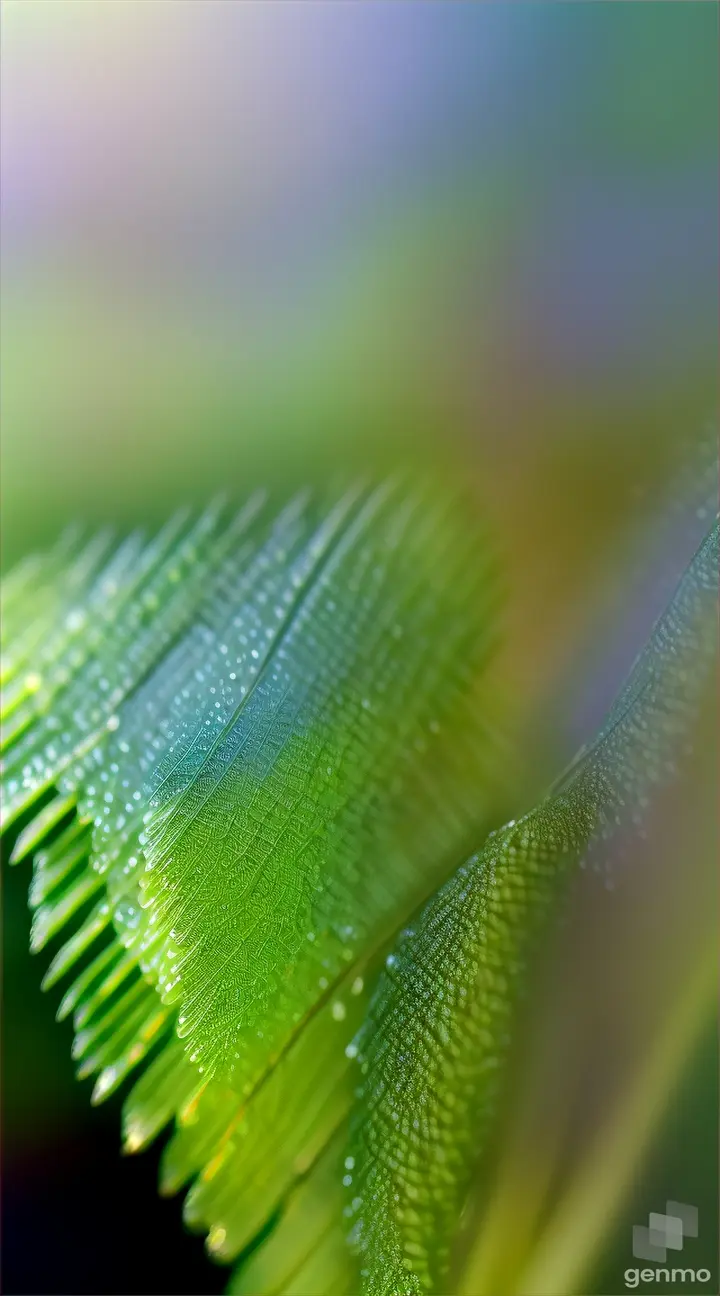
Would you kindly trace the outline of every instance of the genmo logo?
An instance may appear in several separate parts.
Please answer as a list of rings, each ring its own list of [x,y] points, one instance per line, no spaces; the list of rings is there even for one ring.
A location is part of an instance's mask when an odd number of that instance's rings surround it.
[[[686,1238],[698,1238],[698,1211],[696,1207],[686,1203],[667,1201],[664,1213],[650,1212],[647,1226],[639,1225],[633,1226],[633,1256],[637,1259],[664,1262],[662,1267],[627,1268],[624,1277],[626,1287],[630,1289],[638,1288],[641,1282],[706,1283],[712,1278],[708,1268],[666,1267],[668,1251],[682,1251]]]
[[[711,1278],[710,1270],[706,1268],[695,1270],[691,1268],[645,1268],[641,1269],[633,1268],[626,1269],[624,1275],[625,1285],[630,1289],[637,1288],[641,1282],[646,1283],[652,1282],[693,1283],[708,1283]]]

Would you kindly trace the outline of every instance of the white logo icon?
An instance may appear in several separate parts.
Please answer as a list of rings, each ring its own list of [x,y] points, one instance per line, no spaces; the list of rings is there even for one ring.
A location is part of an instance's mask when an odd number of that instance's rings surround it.
[[[697,1207],[684,1203],[667,1200],[665,1213],[650,1212],[648,1226],[637,1225],[633,1227],[633,1256],[638,1259],[665,1263],[668,1251],[679,1251],[683,1250],[684,1238],[698,1238],[698,1212]]]

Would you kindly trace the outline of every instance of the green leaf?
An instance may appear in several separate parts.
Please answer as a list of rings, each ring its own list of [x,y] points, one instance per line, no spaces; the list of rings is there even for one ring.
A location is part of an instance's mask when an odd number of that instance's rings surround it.
[[[147,940],[167,942],[157,973],[166,999],[179,1003],[178,1027],[201,1070],[223,1064],[241,1090],[254,1080],[248,1043],[236,1058],[240,1033],[262,1021],[262,1054],[314,1003],[320,980],[335,981],[381,923],[399,921],[395,895],[406,897],[429,864],[423,838],[446,820],[449,791],[434,760],[467,671],[477,671],[487,618],[484,571],[458,541],[456,525],[445,509],[419,508],[419,501],[389,486],[344,497],[296,552],[246,597],[217,644],[236,670],[217,664],[218,692],[208,697],[200,680],[190,722],[182,718],[153,791],[144,836],[143,904],[149,916]],[[421,816],[417,814],[418,777],[431,771]],[[386,866],[378,877],[377,860],[381,849]]]
[[[490,836],[483,849],[467,861],[431,900],[391,954],[358,1042],[363,1076],[360,1109],[355,1128],[347,1211],[353,1221],[351,1237],[360,1251],[365,1292],[386,1296],[448,1290],[453,1240],[478,1158],[482,1155],[499,1094],[515,1008],[536,939],[572,867],[601,858],[606,843],[637,823],[653,791],[672,776],[716,659],[717,526],[699,550],[593,745],[582,751],[548,797],[534,810]]]
[[[500,761],[480,682],[495,636],[497,589],[487,541],[467,502],[439,489],[394,482],[327,495],[306,493],[279,510],[258,494],[235,516],[218,504],[198,519],[178,516],[149,544],[134,536],[114,550],[106,537],[83,544],[76,536],[10,583],[6,606],[12,623],[6,704],[15,726],[7,733],[3,776],[7,825],[33,814],[16,841],[15,858],[34,853],[32,944],[37,951],[65,932],[44,979],[47,987],[72,974],[57,1015],[73,1015],[78,1075],[96,1077],[92,1101],[102,1101],[142,1064],[148,1064],[125,1103],[125,1150],[138,1151],[177,1115],[179,1126],[163,1157],[162,1190],[170,1192],[195,1179],[185,1210],[190,1226],[208,1231],[211,1253],[228,1260],[248,1245],[316,1162],[346,1119],[352,1100],[350,1041],[361,1023],[368,986],[399,923],[431,892],[483,823]]]

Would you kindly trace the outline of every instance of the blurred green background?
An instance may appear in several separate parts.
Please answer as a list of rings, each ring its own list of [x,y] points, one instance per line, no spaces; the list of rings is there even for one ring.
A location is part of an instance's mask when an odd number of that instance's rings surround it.
[[[692,494],[681,470],[715,413],[717,382],[718,10],[705,3],[442,5],[193,2],[189,0],[6,0],[2,16],[2,281],[1,288],[2,570],[73,520],[153,527],[177,504],[224,490],[240,496],[259,480],[284,488],[316,477],[408,464],[469,481],[490,519],[508,572],[505,642],[495,669],[519,749],[518,809],[593,730],[702,527],[681,505]],[[154,1153],[134,1164],[117,1157],[118,1103],[94,1112],[71,1074],[69,1028],[58,1029],[27,952],[26,873],[6,875],[4,898],[4,1278],[6,1292],[190,1292],[222,1290],[225,1278],[182,1231],[177,1204],[154,1199]],[[595,1293],[621,1292],[631,1226],[668,1197],[702,1203],[701,1218],[714,1213],[717,1081],[712,1049],[698,1043],[697,1058],[596,1268]],[[662,961],[661,924],[644,935],[643,960]],[[681,967],[687,934],[663,933]]]

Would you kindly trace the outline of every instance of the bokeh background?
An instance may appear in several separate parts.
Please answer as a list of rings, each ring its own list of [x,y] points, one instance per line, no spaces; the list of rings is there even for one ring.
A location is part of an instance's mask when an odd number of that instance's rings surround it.
[[[254,3],[250,0],[6,0],[2,13],[1,154],[2,569],[51,540],[69,520],[153,526],[175,505],[225,491],[240,495],[261,480],[282,487],[331,475],[407,463],[468,481],[489,517],[507,573],[507,610],[497,678],[517,759],[517,809],[522,809],[596,725],[702,530],[697,441],[711,435],[717,402],[718,8],[704,3],[538,4]],[[69,1027],[58,1028],[27,951],[26,873],[11,871],[4,884],[3,1213],[4,1288],[9,1293],[221,1292],[227,1277],[182,1230],[178,1203],[155,1199],[156,1154],[124,1162],[118,1155],[118,1102],[93,1112],[71,1071]],[[578,931],[591,933],[586,1006],[549,996],[544,1021],[566,1066],[544,1078],[551,1091],[569,1073],[589,1097],[573,1146],[627,1088],[651,1018],[655,968],[665,967],[669,994],[714,899],[704,864],[713,849],[709,829],[689,848],[681,830],[691,798],[680,798],[673,819],[678,845],[659,854],[667,887],[632,884],[597,902],[592,888],[577,900]],[[593,1293],[622,1291],[630,1227],[670,1198],[701,1203],[701,1220],[715,1219],[717,1084],[710,1018],[673,1100],[626,1184],[622,1207],[596,1258]],[[683,922],[672,922],[679,859],[689,878]],[[579,1043],[584,1019],[612,1019],[600,1041]],[[533,1131],[546,1114],[530,1109],[524,1154],[533,1161]],[[602,985],[614,941],[621,973]],[[714,1266],[715,1234],[708,1225],[701,1242]]]

